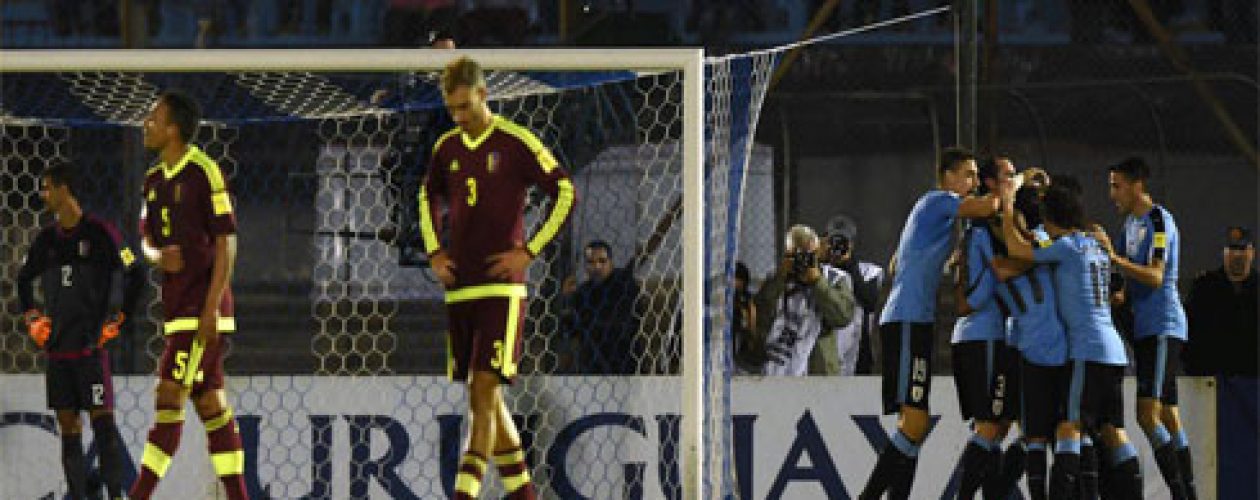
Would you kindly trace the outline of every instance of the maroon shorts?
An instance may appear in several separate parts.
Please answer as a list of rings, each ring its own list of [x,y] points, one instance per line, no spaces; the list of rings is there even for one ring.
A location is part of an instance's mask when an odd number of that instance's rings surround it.
[[[191,389],[191,395],[197,395],[209,391],[223,389],[224,382],[223,358],[229,347],[229,336],[221,334],[217,343],[208,347],[194,345],[195,331],[174,333],[166,337],[166,344],[158,365],[159,379],[173,381]],[[201,363],[195,368],[193,364],[198,356]]]
[[[448,375],[453,381],[466,382],[470,371],[487,371],[497,373],[503,382],[510,384],[516,376],[521,355],[524,320],[527,302],[524,298],[512,297],[491,297],[452,303],[448,303]]]

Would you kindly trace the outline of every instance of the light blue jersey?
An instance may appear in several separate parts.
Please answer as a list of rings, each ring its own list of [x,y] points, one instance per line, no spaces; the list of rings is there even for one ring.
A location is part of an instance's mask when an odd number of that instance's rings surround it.
[[[1003,315],[994,294],[999,284],[991,265],[994,255],[993,239],[988,225],[978,220],[967,232],[964,237],[967,263],[966,290],[965,299],[972,312],[958,320],[955,324],[952,337],[952,343],[993,340],[1005,340],[1005,327]]]
[[[1011,279],[998,288],[998,298],[1010,315],[1008,323],[1010,334],[1007,343],[1020,351],[1029,362],[1043,366],[1058,366],[1066,363],[1068,352],[1067,332],[1059,316],[1051,266],[1046,264],[1038,264],[1024,274]],[[1033,230],[1037,242],[1049,242],[1049,237],[1041,229]]]
[[[1156,205],[1143,217],[1127,216],[1119,247],[1130,261],[1143,265],[1150,265],[1157,260],[1164,260],[1163,282],[1160,287],[1154,288],[1142,284],[1133,279],[1126,279],[1126,297],[1133,310],[1135,337],[1139,339],[1155,335],[1165,335],[1183,340],[1187,339],[1187,319],[1177,291],[1179,259],[1179,232],[1171,214],[1161,206]]]
[[[1112,365],[1127,365],[1127,356],[1121,339],[1112,322],[1109,301],[1110,260],[1107,254],[1093,238],[1078,231],[1034,246],[1034,262],[1054,265],[1053,278],[1059,316],[1066,326],[1070,359]]]
[[[923,195],[916,203],[909,216],[901,234],[896,255],[896,264],[891,291],[880,318],[880,324],[896,322],[917,323],[933,323],[935,319],[936,294],[943,271],[944,264],[950,252],[953,225],[962,199],[958,194],[942,190],[932,190]]]

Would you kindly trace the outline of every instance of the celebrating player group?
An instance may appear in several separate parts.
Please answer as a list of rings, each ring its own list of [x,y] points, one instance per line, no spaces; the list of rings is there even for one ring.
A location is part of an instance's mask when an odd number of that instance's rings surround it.
[[[1010,157],[977,159],[967,151],[949,148],[940,154],[936,188],[919,198],[906,223],[893,262],[893,285],[881,318],[885,412],[900,414],[897,430],[881,454],[859,498],[909,498],[919,450],[926,437],[937,288],[947,262],[954,270],[958,317],[952,337],[953,365],[962,419],[972,421],[974,432],[963,453],[959,498],[1008,498],[1024,475],[1032,499],[1142,498],[1142,483],[1137,451],[1125,432],[1121,377],[1129,362],[1122,339],[1112,319],[1113,308],[1130,308],[1135,319],[1133,336],[1138,378],[1136,418],[1154,449],[1158,466],[1173,499],[1196,499],[1188,441],[1177,409],[1176,374],[1180,347],[1186,337],[1186,319],[1176,291],[1179,236],[1171,213],[1152,200],[1147,188],[1149,169],[1141,158],[1130,158],[1108,168],[1110,196],[1126,219],[1118,250],[1085,212],[1080,182],[1070,176],[1051,176],[1037,168],[1018,173]],[[1000,446],[1015,422],[1022,436],[1004,451]],[[956,220],[965,228],[957,245],[951,245]],[[1054,461],[1047,476],[1047,449]]]

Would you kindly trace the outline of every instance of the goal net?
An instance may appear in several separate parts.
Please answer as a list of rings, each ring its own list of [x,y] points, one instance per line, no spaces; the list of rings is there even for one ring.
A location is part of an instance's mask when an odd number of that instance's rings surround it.
[[[53,221],[37,197],[40,174],[50,163],[67,162],[80,171],[79,196],[85,210],[115,222],[134,246],[143,172],[155,159],[142,149],[139,126],[161,90],[181,89],[201,102],[204,117],[195,142],[220,163],[237,203],[239,250],[233,283],[238,328],[227,363],[228,389],[246,444],[246,482],[254,498],[441,498],[450,495],[466,425],[464,387],[446,380],[445,308],[441,288],[427,267],[417,223],[417,192],[435,137],[452,125],[443,110],[436,76],[454,51],[323,51],[0,52],[0,200],[0,296],[9,314],[0,317],[0,482],[0,498],[32,498],[63,491],[52,421],[43,404],[43,357],[24,334],[13,284],[23,257],[39,228]],[[739,234],[757,116],[774,61],[772,55],[704,61],[697,49],[462,51],[486,66],[493,111],[535,132],[571,173],[579,199],[569,223],[529,269],[530,290],[520,377],[504,394],[520,426],[533,479],[545,498],[679,498],[732,496],[735,482],[729,424],[728,284],[739,248],[773,249],[773,234]],[[146,304],[112,347],[118,420],[135,464],[153,417],[151,373],[163,345],[159,297],[150,291]],[[190,425],[160,491],[218,495],[200,425]],[[526,212],[527,232],[537,228],[551,203],[540,193],[531,193]],[[593,241],[612,259],[607,276],[586,259]],[[502,495],[496,478],[489,472],[485,497]]]

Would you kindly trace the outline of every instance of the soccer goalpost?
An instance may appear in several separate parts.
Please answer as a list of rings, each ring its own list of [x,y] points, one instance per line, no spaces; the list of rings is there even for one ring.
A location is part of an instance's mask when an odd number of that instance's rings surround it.
[[[448,491],[464,404],[462,389],[443,380],[441,289],[416,258],[415,188],[427,157],[423,137],[441,126],[435,76],[454,57],[468,55],[488,70],[492,110],[535,131],[573,175],[579,200],[570,224],[529,270],[530,301],[521,379],[505,394],[522,424],[533,474],[545,497],[615,497],[717,498],[733,496],[729,398],[729,280],[739,246],[740,205],[757,118],[776,55],[706,59],[701,49],[279,50],[0,51],[0,187],[4,254],[0,261],[0,279],[11,282],[41,222],[50,221],[34,197],[41,170],[53,161],[70,162],[85,172],[84,208],[116,221],[133,238],[140,175],[153,158],[139,150],[139,124],[161,90],[179,87],[202,102],[204,119],[196,141],[221,163],[237,202],[241,244],[234,284],[239,326],[228,361],[229,395],[256,450],[246,452],[249,489],[278,497],[335,498],[383,494],[401,498],[432,498]],[[149,371],[162,343],[155,297],[146,324],[135,324],[124,368],[136,373],[116,382],[119,421],[134,461],[152,415]],[[634,284],[628,298],[582,296],[566,283],[580,272],[583,249],[593,239],[608,243],[614,263]],[[5,318],[0,330],[0,377],[42,390],[41,357],[23,338],[17,319]],[[190,425],[165,488],[185,469],[193,487],[213,490],[195,425]],[[0,495],[34,496],[46,491],[14,481],[42,467],[56,469],[51,453],[25,466],[2,469]],[[535,229],[548,201],[531,195],[526,214],[527,231]],[[38,436],[0,436],[0,444],[49,448]],[[619,304],[584,309],[584,300]],[[491,474],[487,494],[498,493]],[[0,300],[15,301],[9,288]]]

